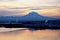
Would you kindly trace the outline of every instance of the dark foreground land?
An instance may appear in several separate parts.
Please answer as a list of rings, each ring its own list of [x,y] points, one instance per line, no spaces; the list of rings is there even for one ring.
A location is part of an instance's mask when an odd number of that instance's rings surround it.
[[[60,25],[59,27],[57,26],[50,26],[42,25],[44,26],[39,25],[41,26],[37,25],[28,25],[22,24],[24,25],[18,24],[0,24],[4,26],[0,26],[0,27],[9,28],[25,28],[34,29],[38,30],[36,29],[60,29]]]
[[[3,22],[2,24],[0,21],[0,27],[11,28],[28,28],[41,29],[60,29],[60,20],[51,20],[53,21],[49,20],[51,21],[28,21],[20,22],[22,21],[17,22],[13,22],[13,21],[9,23]]]
[[[14,24],[1,24],[4,26],[0,26],[0,27],[11,28],[27,28],[38,29],[60,29],[60,27],[56,26],[51,26],[51,27],[43,25],[44,26],[40,26],[36,25],[37,26],[31,25],[33,26],[29,25],[25,26],[26,25]]]

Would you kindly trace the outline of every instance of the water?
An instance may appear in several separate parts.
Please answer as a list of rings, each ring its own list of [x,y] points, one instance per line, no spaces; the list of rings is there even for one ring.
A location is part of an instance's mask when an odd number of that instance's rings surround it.
[[[50,29],[42,30],[32,30],[34,29],[30,30],[25,28],[26,29],[22,29],[14,30],[10,31],[0,32],[0,40],[60,40],[60,30],[48,30]],[[8,30],[10,30],[9,28]]]

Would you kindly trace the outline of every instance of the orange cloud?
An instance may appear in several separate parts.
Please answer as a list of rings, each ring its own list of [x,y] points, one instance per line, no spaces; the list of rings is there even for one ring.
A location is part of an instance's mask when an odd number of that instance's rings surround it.
[[[35,11],[39,13],[40,15],[47,16],[53,17],[58,16],[59,18],[60,14],[60,9],[44,9],[40,10],[33,10],[31,11]]]

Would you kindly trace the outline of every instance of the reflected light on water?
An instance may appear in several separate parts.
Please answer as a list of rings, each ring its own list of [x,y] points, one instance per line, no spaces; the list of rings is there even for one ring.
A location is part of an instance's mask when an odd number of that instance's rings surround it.
[[[39,30],[31,31],[27,29],[23,30],[19,29],[20,30],[15,31],[17,30],[10,32],[0,32],[0,40],[60,40],[60,30]]]

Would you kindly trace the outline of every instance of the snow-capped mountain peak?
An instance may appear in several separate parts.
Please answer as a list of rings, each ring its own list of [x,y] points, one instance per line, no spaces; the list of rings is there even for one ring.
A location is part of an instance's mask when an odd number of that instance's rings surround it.
[[[28,14],[24,16],[33,17],[43,17],[36,12],[31,12]]]

